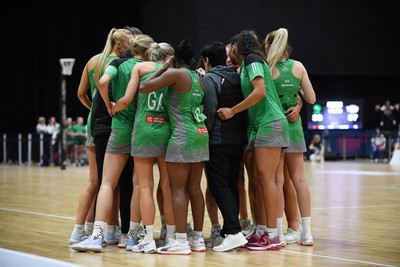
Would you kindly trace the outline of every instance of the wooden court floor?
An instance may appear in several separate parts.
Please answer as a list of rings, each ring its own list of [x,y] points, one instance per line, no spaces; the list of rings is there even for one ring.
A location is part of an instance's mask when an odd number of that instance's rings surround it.
[[[83,266],[138,266],[155,267],[176,266],[180,267],[199,266],[336,266],[400,266],[400,167],[387,164],[372,164],[368,162],[337,161],[317,163],[306,162],[306,175],[312,195],[312,230],[315,243],[314,247],[304,247],[293,243],[278,251],[250,251],[245,248],[223,253],[217,253],[209,249],[204,253],[193,253],[189,256],[176,255],[138,254],[119,249],[115,246],[108,246],[103,253],[78,253],[70,250],[68,240],[74,224],[79,194],[88,177],[88,167],[69,167],[65,170],[61,170],[57,167],[15,166],[0,165],[0,248],[41,256]],[[205,238],[209,236],[211,225],[206,213],[204,228]],[[155,224],[155,229],[160,230],[160,219],[157,213]],[[205,178],[202,186],[205,188]]]

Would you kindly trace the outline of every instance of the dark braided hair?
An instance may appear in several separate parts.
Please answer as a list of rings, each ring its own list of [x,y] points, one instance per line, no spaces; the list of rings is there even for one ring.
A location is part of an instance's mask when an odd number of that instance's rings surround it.
[[[256,54],[264,58],[261,47],[261,45],[258,40],[258,38],[255,32],[251,30],[244,30],[232,37],[232,38],[230,42],[232,44],[236,44],[238,49],[238,54],[245,57],[250,54]]]

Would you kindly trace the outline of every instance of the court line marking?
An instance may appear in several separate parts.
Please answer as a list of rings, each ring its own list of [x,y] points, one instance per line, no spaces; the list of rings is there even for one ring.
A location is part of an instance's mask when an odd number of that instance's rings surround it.
[[[281,251],[287,253],[306,255],[310,256],[323,258],[341,261],[358,263],[371,265],[389,267],[397,267],[399,266],[376,263],[365,261],[355,260],[351,259],[328,256],[326,256],[317,254],[300,252],[285,250],[287,249],[282,249]],[[20,210],[14,209],[4,208],[0,207],[0,210],[2,210],[14,212],[23,213],[41,216],[57,218],[61,219],[74,220],[75,220],[75,217],[63,216],[50,214],[34,212]],[[350,207],[353,208],[363,208],[363,206],[355,206]],[[374,206],[364,206],[365,207],[382,207],[377,205],[372,205]],[[384,205],[388,207],[398,206],[400,205]],[[333,208],[340,208],[342,207],[330,207]],[[342,208],[347,208],[348,207],[344,207]],[[321,209],[323,208],[318,208]]]
[[[323,207],[313,207],[312,210],[318,210],[335,209],[352,209],[369,208],[387,208],[400,207],[400,204],[395,204],[391,205],[374,205],[360,206],[356,205],[352,206],[341,206]]]
[[[375,171],[366,171],[348,170],[312,170],[312,173],[331,174],[336,174],[355,175],[375,176],[394,176],[400,178],[400,172],[395,172]]]
[[[77,218],[75,217],[65,216],[49,214],[43,213],[33,212],[21,210],[5,208],[0,207],[0,210],[10,211],[14,212],[23,213],[29,214],[42,216],[49,217],[57,218],[62,219],[74,220]]]
[[[395,265],[390,265],[377,263],[373,262],[356,260],[344,258],[328,256],[321,255],[317,254],[300,252],[293,251],[289,251],[285,249],[283,249],[282,252],[287,253],[297,254],[304,255],[313,256],[322,258],[335,260],[340,261],[350,262],[364,264],[372,265],[377,266],[394,267],[398,267]]]

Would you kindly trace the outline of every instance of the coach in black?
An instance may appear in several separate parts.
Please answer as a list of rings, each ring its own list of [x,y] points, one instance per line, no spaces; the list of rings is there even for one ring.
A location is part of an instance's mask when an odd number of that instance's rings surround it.
[[[213,251],[227,251],[242,246],[248,242],[241,232],[241,226],[239,220],[239,195],[238,186],[240,165],[246,141],[246,118],[247,114],[243,112],[237,114],[229,120],[220,120],[216,111],[221,107],[232,107],[243,100],[240,82],[240,76],[235,66],[226,66],[226,49],[224,44],[220,42],[213,42],[204,46],[201,51],[201,56],[204,60],[205,74],[202,79],[203,88],[205,92],[203,101],[204,109],[204,113],[207,117],[206,124],[209,134],[209,150],[210,160],[204,164],[207,176],[208,187],[216,202],[220,210],[224,220],[223,226],[220,234],[224,239],[222,243],[218,246],[213,247]]]

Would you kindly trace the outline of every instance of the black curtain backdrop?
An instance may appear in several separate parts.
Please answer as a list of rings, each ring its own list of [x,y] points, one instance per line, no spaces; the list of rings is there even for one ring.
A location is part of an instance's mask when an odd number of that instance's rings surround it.
[[[225,0],[166,1],[156,0],[115,2],[104,5],[97,1],[51,1],[46,4],[36,1],[30,2],[16,0],[1,2],[1,44],[3,53],[0,98],[0,131],[7,133],[33,133],[39,116],[59,118],[60,78],[61,67],[58,58],[71,57],[76,59],[72,76],[67,77],[67,115],[73,118],[77,116],[87,117],[88,111],[79,101],[76,95],[82,71],[86,63],[93,55],[102,51],[109,31],[112,27],[136,26],[159,42],[167,42],[173,45],[186,38],[192,42],[198,58],[201,47],[211,41],[217,40],[227,43],[233,35],[244,29],[254,29],[261,40],[267,33],[280,27],[288,28],[290,41],[294,49],[292,58],[299,60],[306,66],[318,98],[359,98],[364,99],[364,126],[368,129],[375,128],[374,104],[383,104],[386,99],[400,103],[400,89],[398,83],[400,75],[398,48],[399,44],[397,21],[398,14],[392,1],[337,0],[319,1],[275,1],[255,0],[251,1]],[[307,108],[303,107],[302,113],[304,119]]]

